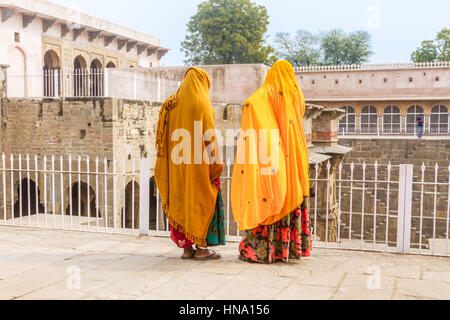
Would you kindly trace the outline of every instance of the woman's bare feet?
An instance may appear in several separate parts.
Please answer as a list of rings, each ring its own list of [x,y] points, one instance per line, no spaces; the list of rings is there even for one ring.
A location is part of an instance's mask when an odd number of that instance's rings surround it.
[[[185,248],[184,251],[183,255],[180,257],[183,259],[193,259],[194,257],[195,252],[196,252],[193,247],[192,245],[191,247]]]

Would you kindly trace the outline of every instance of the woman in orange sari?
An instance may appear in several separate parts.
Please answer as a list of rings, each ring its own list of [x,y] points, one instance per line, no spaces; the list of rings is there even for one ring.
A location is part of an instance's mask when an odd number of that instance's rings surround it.
[[[189,68],[178,91],[166,100],[161,109],[157,128],[156,147],[158,153],[155,169],[155,178],[163,203],[163,210],[169,221],[172,239],[178,247],[184,249],[182,259],[197,259],[201,260],[220,259],[221,255],[206,247],[225,244],[224,217],[222,198],[220,190],[220,178],[223,168],[220,152],[214,137],[214,110],[210,101],[209,94],[211,82],[207,73],[199,68]],[[193,248],[195,243],[197,250]]]
[[[278,61],[268,72],[264,85],[253,94],[243,105],[242,132],[238,142],[238,150],[232,178],[231,198],[233,214],[240,230],[246,230],[245,235],[240,245],[240,259],[249,262],[262,263],[287,262],[291,260],[298,260],[303,256],[310,256],[311,242],[308,207],[309,187],[309,155],[303,127],[303,119],[305,112],[305,100],[291,64],[286,61]]]

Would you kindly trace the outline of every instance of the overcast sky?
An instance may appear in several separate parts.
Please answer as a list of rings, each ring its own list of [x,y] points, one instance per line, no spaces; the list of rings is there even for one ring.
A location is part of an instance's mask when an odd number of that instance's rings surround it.
[[[340,28],[346,31],[367,30],[372,34],[372,42],[374,54],[371,58],[371,63],[399,62],[409,62],[412,51],[424,40],[435,38],[436,33],[444,27],[450,27],[450,0],[308,0],[254,0],[252,1],[266,6],[270,17],[268,40],[270,44],[277,32],[294,32],[300,29],[304,29],[315,32],[335,28]],[[162,45],[172,50],[162,60],[162,65],[182,65],[184,57],[180,50],[180,42],[185,38],[186,26],[191,16],[196,13],[197,6],[203,0],[51,0],[51,1],[80,11],[110,21],[159,37]]]

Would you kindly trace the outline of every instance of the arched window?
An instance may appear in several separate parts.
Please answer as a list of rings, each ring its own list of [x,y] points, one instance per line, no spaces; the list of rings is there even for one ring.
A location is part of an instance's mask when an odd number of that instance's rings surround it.
[[[129,182],[125,189],[125,207],[122,207],[121,217],[121,221],[126,223],[121,227],[129,229],[134,229],[139,228],[139,220],[140,216],[139,212],[140,187],[137,182]]]
[[[104,78],[102,66],[101,62],[97,59],[95,59],[91,62],[90,69],[90,95],[93,97],[103,96],[103,78]]]
[[[356,129],[356,116],[355,109],[351,106],[345,106],[341,108],[342,110],[346,111],[346,113],[345,117],[340,120],[339,123],[339,132],[344,133],[355,133]]]
[[[413,134],[418,131],[417,130],[417,119],[419,115],[424,115],[424,109],[419,105],[413,105],[408,108],[406,118],[406,133]],[[425,117],[424,120],[426,121]]]
[[[377,133],[378,131],[378,113],[376,107],[372,106],[369,105],[364,107],[361,112],[361,121],[360,123],[361,133]]]
[[[7,91],[8,97],[27,97],[27,80],[26,73],[27,71],[26,56],[23,50],[18,47],[14,47],[8,50],[9,64],[10,66],[8,74],[8,82]],[[42,94],[41,92],[38,94]]]
[[[106,66],[106,68],[116,68],[116,66],[113,62],[109,62]]]
[[[87,96],[88,93],[87,90],[88,77],[87,72],[87,64],[85,59],[80,55],[75,58],[74,63],[74,75],[73,84],[74,92],[74,96],[78,97],[83,96]]]
[[[437,105],[432,108],[431,112],[430,123],[430,133],[433,134],[448,134],[449,132],[449,116],[448,109],[446,106],[442,105]]]
[[[66,208],[66,215],[79,215],[85,217],[96,217],[97,211],[96,205],[97,201],[96,198],[96,194],[92,187],[81,181],[79,181],[72,184],[71,191],[73,193],[68,195],[73,199],[70,203]]]
[[[43,76],[44,86],[44,97],[54,97],[59,96],[61,89],[60,85],[57,88],[57,84],[62,84],[61,83],[59,75],[56,77],[56,70],[60,71],[60,60],[58,55],[54,50],[50,50],[45,53],[44,58]]]
[[[397,134],[401,133],[401,115],[400,108],[394,105],[390,105],[385,108],[383,116],[383,133],[392,134]]]

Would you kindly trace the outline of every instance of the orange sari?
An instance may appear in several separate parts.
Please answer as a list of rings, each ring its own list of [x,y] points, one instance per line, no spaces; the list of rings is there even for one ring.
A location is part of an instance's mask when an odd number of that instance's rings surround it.
[[[232,209],[235,221],[239,223],[239,230],[251,230],[262,225],[271,225],[279,221],[301,206],[305,197],[309,197],[309,157],[306,139],[303,128],[303,118],[306,110],[304,97],[297,80],[292,65],[286,61],[278,61],[269,71],[263,86],[254,93],[245,103],[243,108],[242,125],[243,132],[239,138],[237,156],[233,171],[231,194]],[[266,156],[261,152],[262,146],[266,146],[268,155],[273,161],[279,155],[278,165],[267,165]],[[264,138],[271,133],[265,135],[260,132],[274,129],[278,130],[278,138]],[[242,155],[246,150],[248,154],[242,162]],[[267,168],[274,169],[271,174],[267,174]],[[249,129],[254,129],[253,133],[245,134]]]
[[[185,235],[186,239],[200,246],[205,247],[208,230],[213,219],[219,188],[217,181],[223,170],[219,148],[211,148],[216,141],[212,138],[210,143],[204,139],[206,133],[214,129],[214,110],[209,97],[209,91],[211,83],[208,74],[200,68],[191,68],[185,73],[185,78],[177,92],[168,99],[162,106],[157,129],[156,146],[158,152],[155,170],[155,179],[162,198],[164,210],[172,227]],[[204,160],[204,154],[208,154],[213,157],[208,161]],[[202,141],[196,141],[199,137]]]

